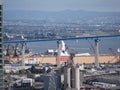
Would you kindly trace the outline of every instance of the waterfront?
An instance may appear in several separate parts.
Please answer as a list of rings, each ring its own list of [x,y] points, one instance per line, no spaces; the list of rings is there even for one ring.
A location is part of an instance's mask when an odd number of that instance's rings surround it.
[[[92,54],[94,54],[94,40],[88,40],[84,39],[86,40],[65,40],[65,42],[69,49],[75,50],[79,52],[80,53],[87,53],[85,52]],[[112,38],[108,39],[101,39],[99,42],[99,53],[102,54],[112,54],[112,52],[108,49],[111,48],[113,49],[115,53],[117,53],[117,49],[120,48],[120,38]],[[44,53],[47,49],[51,49],[56,50],[57,48],[57,42],[55,41],[43,41],[39,42],[33,42],[27,43],[28,47],[33,51],[31,52],[40,53]]]
[[[49,64],[56,65],[57,63],[56,59],[58,58],[54,56],[29,56],[31,57],[26,57],[25,60],[26,62],[35,61],[36,61],[38,65],[40,63],[43,64]],[[93,64],[95,61],[95,56],[94,55],[86,56],[82,55],[84,56],[76,56],[74,59],[74,63],[77,64]],[[106,63],[114,63],[118,61],[119,60],[119,56],[116,57],[116,59],[114,55],[100,55],[99,58],[99,63],[103,63],[101,64]],[[67,60],[61,60],[60,63],[63,64],[65,62],[67,62]],[[61,58],[69,58],[65,56],[64,56]],[[17,58],[14,58],[14,61],[17,61]],[[20,59],[21,61],[21,58]]]
[[[119,62],[118,64],[114,64],[114,62],[116,62],[117,59],[115,59],[114,58],[114,56],[108,56],[104,55],[99,57],[100,61],[99,62],[104,64],[99,64],[100,66],[99,68],[95,68],[94,61],[94,56],[84,56],[74,57],[73,59],[65,63],[67,64],[61,64],[61,67],[58,69],[55,64],[56,64],[56,57],[49,56],[45,56],[39,57],[35,56],[34,59],[40,59],[40,63],[36,64],[38,65],[28,66],[19,66],[17,63],[16,66],[12,64],[5,64],[5,71],[6,77],[9,80],[5,79],[6,83],[5,85],[6,89],[9,84],[9,88],[12,88],[12,90],[35,90],[37,89],[35,88],[40,88],[36,90],[42,90],[40,89],[42,88],[44,90],[56,90],[56,89],[53,88],[60,88],[57,90],[79,90],[80,89],[76,89],[74,87],[74,86],[67,88],[66,83],[67,82],[69,81],[69,86],[70,85],[74,83],[70,83],[70,81],[73,82],[76,82],[75,86],[76,85],[80,88],[84,90],[97,90],[108,89],[113,90],[110,88],[113,88],[115,90],[120,89],[120,82],[119,78],[120,68]],[[32,60],[32,57],[27,57],[29,58],[25,58],[25,62],[28,59]],[[107,61],[113,59],[114,59],[113,62],[107,63]],[[65,65],[74,65],[76,66],[71,66],[71,70],[68,66]],[[74,60],[74,64],[69,64]],[[72,74],[69,72],[67,71],[71,71],[74,73]],[[63,72],[64,70],[68,70],[64,72]],[[69,89],[69,88],[74,88],[73,89]],[[71,81],[73,79],[74,81]],[[91,64],[88,63],[93,63]],[[60,71],[61,73],[58,72]],[[95,88],[100,88],[98,89]],[[77,83],[76,81],[77,79]],[[11,83],[12,81],[12,85]],[[8,90],[7,88],[6,90]],[[53,64],[55,65],[52,65]],[[77,76],[74,76],[75,75]],[[70,77],[71,76],[73,77]],[[109,78],[110,77],[112,78]],[[81,79],[78,79],[79,78]],[[115,81],[116,80],[118,81]],[[48,89],[49,88],[51,89]],[[64,88],[66,89],[63,89]]]
[[[108,2],[107,0],[99,0],[101,1],[93,0],[67,0],[58,0],[60,1],[52,0],[3,0],[3,5],[1,5],[1,12],[3,12],[3,17],[0,18],[1,22],[1,44],[0,46],[4,48],[1,53],[0,70],[1,70],[0,77],[0,86],[6,90],[120,90],[120,8],[119,1],[112,0]],[[2,41],[6,45],[2,46]],[[56,40],[61,39],[61,42]],[[44,41],[47,39],[49,41]]]

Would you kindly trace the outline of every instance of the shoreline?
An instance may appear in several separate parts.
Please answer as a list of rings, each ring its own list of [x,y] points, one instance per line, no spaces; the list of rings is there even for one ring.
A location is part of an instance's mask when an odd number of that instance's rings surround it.
[[[53,64],[53,65],[57,64],[57,57],[55,56],[37,56],[33,55],[35,56],[27,56],[25,57],[25,61],[39,61],[40,64],[47,64],[45,63]],[[74,59],[74,63],[77,64],[94,64],[95,62],[95,55],[84,55],[86,56],[83,55],[81,56],[75,56]],[[120,56],[119,55],[115,56],[117,55],[113,56],[115,55],[99,55],[99,63],[107,63],[105,64],[110,63],[114,63],[118,61],[119,60],[120,62]],[[16,62],[21,60],[22,59],[20,55],[19,57],[11,58],[13,57],[5,57],[4,60],[8,60]],[[67,62],[66,58],[69,59],[69,57],[67,56],[62,56],[62,58],[60,62],[61,64],[65,62]]]
[[[48,63],[53,64],[57,64],[56,60],[58,60],[56,58],[58,57],[52,56],[35,56],[37,57],[33,56],[31,57],[26,57],[25,60],[34,60],[35,59],[41,61],[39,62],[43,64]],[[93,64],[95,61],[95,56],[94,55],[90,55],[88,56],[75,56],[74,58],[74,62],[75,64],[79,63],[80,64]],[[99,63],[114,63],[118,61],[118,59],[120,59],[118,54],[117,56],[111,55],[100,55],[99,58]],[[67,60],[61,60],[60,62],[61,64],[65,62],[67,62]],[[64,58],[68,58],[70,57],[64,56],[61,57]]]

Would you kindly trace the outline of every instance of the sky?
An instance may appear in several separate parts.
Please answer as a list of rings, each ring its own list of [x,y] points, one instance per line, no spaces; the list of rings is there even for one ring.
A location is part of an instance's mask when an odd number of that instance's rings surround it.
[[[3,10],[8,10],[6,11],[13,10],[30,10],[45,11],[57,11],[72,10],[80,10],[95,11],[103,11],[101,12],[105,11],[110,12],[108,11],[112,12],[110,11],[114,12],[112,11],[116,12],[119,11],[120,13],[120,0],[3,0]]]

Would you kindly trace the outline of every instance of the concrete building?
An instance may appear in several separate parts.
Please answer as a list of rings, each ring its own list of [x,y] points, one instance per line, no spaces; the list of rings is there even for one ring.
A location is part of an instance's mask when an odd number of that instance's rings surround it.
[[[2,0],[0,0],[0,90],[3,90],[3,65],[2,52],[2,41],[3,43],[2,38],[3,40],[2,33]]]
[[[80,88],[80,71],[78,67],[70,67],[72,68],[68,67],[65,67],[64,70],[64,90],[79,90]]]
[[[53,73],[49,73],[45,75],[43,75],[42,74],[41,79],[44,83],[44,90],[61,90],[61,75],[59,73],[55,73],[51,72]]]
[[[66,87],[69,88],[71,88],[71,68],[69,67],[64,67],[64,89],[66,89]]]
[[[64,68],[64,90],[80,90],[80,81],[81,83],[80,76],[81,78],[80,74],[80,70],[78,65],[76,64],[74,64],[74,55],[76,54],[72,53],[70,55],[70,62],[68,62]]]
[[[48,74],[43,76],[44,80],[44,90],[60,90],[61,86],[61,81],[60,74],[54,73],[50,73],[52,74]]]

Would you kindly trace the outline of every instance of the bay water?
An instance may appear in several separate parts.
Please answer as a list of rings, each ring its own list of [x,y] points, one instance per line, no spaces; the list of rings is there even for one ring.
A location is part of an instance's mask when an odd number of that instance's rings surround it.
[[[66,40],[64,41],[67,46],[68,46],[69,50],[74,50],[78,52],[79,53],[87,53],[94,54],[95,52],[95,44],[94,40],[88,40],[84,39],[86,40]],[[111,38],[109,39],[103,39],[99,40],[99,53],[102,54],[113,54],[113,53],[113,52],[109,50],[109,47],[110,49],[111,47],[114,52],[115,53],[118,54],[120,53],[117,51],[119,47],[120,49],[120,38]],[[43,53],[49,49],[57,50],[55,49],[57,49],[57,41],[41,41],[39,42],[31,42],[27,43],[27,45],[31,50],[32,52],[37,53]]]

